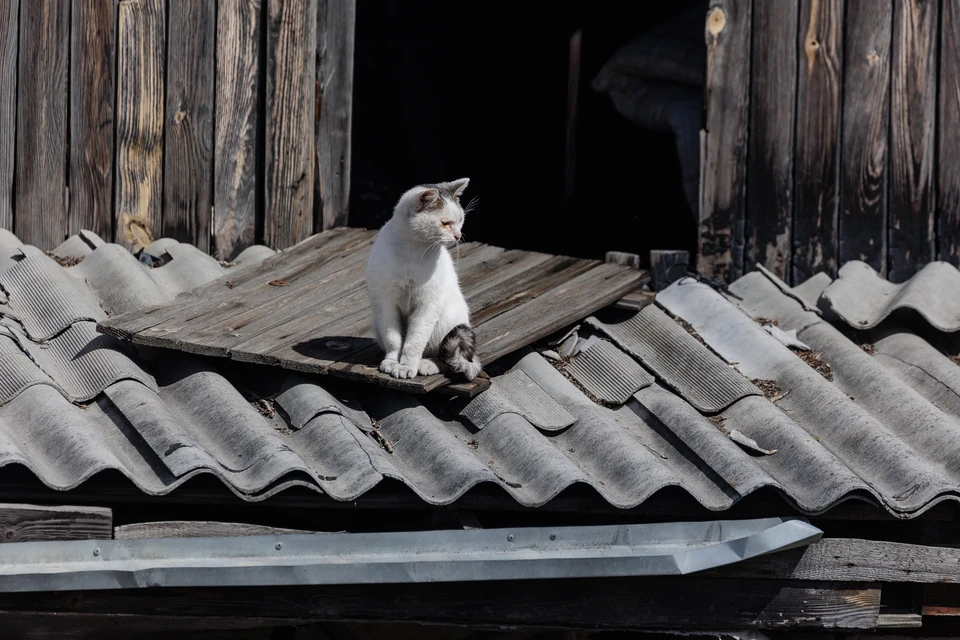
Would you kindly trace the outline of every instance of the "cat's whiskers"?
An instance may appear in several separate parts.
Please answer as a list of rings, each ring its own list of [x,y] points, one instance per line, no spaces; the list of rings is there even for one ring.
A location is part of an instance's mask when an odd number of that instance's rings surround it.
[[[433,239],[435,240],[424,250],[420,257],[420,260],[423,260],[427,253],[437,246],[442,244],[444,240],[442,236],[439,236]]]

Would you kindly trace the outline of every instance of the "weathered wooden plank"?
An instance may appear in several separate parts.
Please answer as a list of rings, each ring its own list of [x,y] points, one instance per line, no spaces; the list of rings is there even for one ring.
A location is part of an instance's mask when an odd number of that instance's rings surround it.
[[[313,206],[315,141],[314,126],[315,82],[316,66],[315,51],[317,0],[268,0],[266,94],[265,221],[264,238],[267,245],[279,249],[291,246],[311,235],[314,228]]]
[[[746,245],[745,268],[749,270],[759,263],[785,281],[789,280],[791,257],[791,231],[793,212],[793,182],[797,55],[796,36],[798,29],[798,2],[755,2],[753,10],[752,45],[752,87],[750,99],[750,129],[746,207]]]
[[[892,31],[893,3],[867,0],[848,0],[845,20],[844,79],[842,126],[842,143],[843,155],[841,173],[839,236],[839,259],[841,264],[851,260],[862,260],[882,274],[886,274],[887,242],[886,234],[887,196],[887,140],[889,128],[890,72],[890,51]]]
[[[17,102],[17,63],[19,20],[19,0],[10,0],[0,5],[0,228],[13,230],[13,204]]]
[[[746,166],[749,111],[749,73],[752,2],[748,0],[711,0],[706,21],[707,69],[704,103],[706,122],[705,147],[701,155],[701,193],[698,270],[702,274],[732,281],[742,274],[743,266]]]
[[[506,272],[501,279],[494,280],[482,289],[465,291],[471,314],[471,320],[474,325],[479,326],[524,303],[531,302],[541,295],[556,288],[597,267],[594,262],[561,256],[554,256],[539,266],[522,271]]]
[[[296,619],[328,619],[368,621],[401,620],[412,622],[470,625],[505,625],[531,627],[613,629],[683,629],[750,628],[773,629],[871,629],[876,626],[880,605],[880,589],[874,586],[817,584],[802,587],[761,580],[705,580],[688,576],[654,578],[618,578],[566,581],[560,586],[554,581],[537,580],[414,584],[398,590],[395,585],[349,585],[214,589],[165,588],[158,594],[157,590],[135,589],[77,593],[0,593],[0,612],[131,613],[146,615],[161,613],[178,617],[209,616],[234,617],[239,616]]]
[[[67,232],[72,235],[84,230],[90,230],[108,241],[113,240],[113,208],[114,112],[115,85],[114,76],[116,41],[116,15],[114,2],[90,2],[86,0],[73,0],[71,21],[70,90],[69,214],[67,222]]]
[[[215,307],[226,313],[228,308],[221,303],[235,304],[247,295],[256,295],[257,291],[268,286],[270,281],[277,279],[294,280],[302,274],[323,269],[361,246],[365,239],[370,239],[371,233],[360,230],[340,228],[316,235],[294,251],[280,252],[251,267],[236,267],[224,276],[189,292],[180,297],[177,305],[162,304],[112,317],[97,327],[103,331],[125,339],[143,334],[151,327],[159,327],[162,323],[178,319],[186,322],[201,317]]]
[[[805,548],[781,552],[711,571],[710,575],[743,578],[844,582],[932,583],[960,584],[960,549],[880,541],[839,538],[827,538]]]
[[[322,230],[347,224],[350,192],[351,139],[356,8],[356,0],[317,0],[316,64],[316,169],[314,206],[316,210],[315,229]]]
[[[380,355],[373,342],[364,271],[375,233],[341,228],[320,234],[247,270],[223,277],[181,297],[176,302],[110,318],[97,327],[103,332],[144,344],[315,373],[325,373],[422,393],[452,382],[444,376],[423,377],[412,380],[395,380],[376,371]],[[487,355],[487,362],[526,345],[617,300],[649,278],[646,273],[636,269],[575,258],[501,249],[483,244],[464,246],[458,268],[463,289],[473,312],[473,322],[480,336],[490,325],[497,344]],[[479,380],[470,385],[456,385],[450,392],[472,395],[489,385],[489,381]]]
[[[208,253],[210,244],[210,219],[213,202],[212,194],[216,9],[215,0],[168,0],[169,19],[166,78],[165,131],[162,234],[193,245]]]
[[[939,213],[938,239],[939,243],[939,259],[949,262],[955,266],[960,266],[960,147],[957,143],[957,133],[960,129],[960,0],[944,0],[942,5],[941,22],[939,84],[938,88],[939,106],[937,133],[938,157],[938,174],[936,203]]]
[[[617,300],[640,284],[646,276],[642,272],[613,265],[603,264],[563,284],[476,327],[478,354],[482,362],[489,363],[525,345],[545,337],[562,328]]]
[[[159,237],[162,214],[163,146],[165,38],[165,16],[163,0],[129,0],[119,4],[116,139],[117,153],[115,206],[116,210],[115,241],[134,251],[138,250]]]
[[[62,540],[110,539],[112,535],[112,512],[109,508],[64,506],[44,506],[17,504],[0,504],[0,543]]]
[[[42,2],[23,2],[20,7],[19,68],[17,91],[16,198],[15,232],[21,241],[49,250],[65,240],[67,225],[67,182],[68,78],[70,6],[68,0],[49,0]]]
[[[160,344],[173,340],[180,344],[196,344],[202,348],[196,352],[208,355],[227,356],[230,348],[252,337],[263,336],[263,332],[285,322],[301,318],[306,322],[305,314],[310,308],[346,294],[343,290],[363,283],[363,271],[372,237],[355,238],[361,242],[345,244],[346,255],[329,253],[325,258],[306,260],[279,271],[273,271],[249,282],[250,286],[236,284],[232,287],[220,287],[211,295],[195,295],[189,303],[179,305],[179,312],[169,313],[143,333],[143,344],[155,343],[154,335]],[[286,286],[271,285],[270,282],[286,282]]]
[[[837,264],[838,191],[839,186],[841,94],[842,78],[842,24],[844,12],[844,0],[801,0],[799,49],[804,55],[800,56],[798,68],[795,175],[794,185],[793,256],[792,283],[800,283],[821,270],[836,276]]]
[[[618,264],[624,266],[628,266],[639,269],[640,267],[640,258],[639,254],[617,251],[609,251],[605,253],[604,262],[611,264]]]
[[[213,254],[220,260],[233,260],[243,249],[255,243],[257,198],[256,191],[257,87],[262,71],[259,67],[259,47],[261,24],[261,0],[238,0],[219,4],[217,15],[216,127],[213,230]]]
[[[938,3],[932,0],[907,0],[894,3],[893,66],[891,85],[890,194],[889,280],[902,283],[935,256],[934,218],[934,163],[937,78]]]
[[[273,535],[291,535],[314,534],[321,532],[296,529],[282,528],[253,524],[209,521],[159,521],[155,522],[137,523],[115,527],[113,531],[114,539],[188,538],[203,537],[231,537]]]

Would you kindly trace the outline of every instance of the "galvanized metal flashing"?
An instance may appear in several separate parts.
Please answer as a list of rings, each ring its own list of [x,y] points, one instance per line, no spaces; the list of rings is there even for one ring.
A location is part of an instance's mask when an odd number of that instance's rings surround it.
[[[309,585],[442,582],[666,575],[681,575],[727,565],[774,552],[809,545],[821,539],[821,530],[800,519],[773,518],[753,520],[580,527],[314,535],[283,535],[236,537],[13,543],[0,546],[0,592],[16,592],[169,587]]]

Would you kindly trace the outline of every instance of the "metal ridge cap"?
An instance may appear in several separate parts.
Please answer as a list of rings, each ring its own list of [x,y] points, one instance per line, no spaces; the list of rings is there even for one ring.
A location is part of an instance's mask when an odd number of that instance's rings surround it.
[[[0,546],[0,592],[16,592],[169,587],[313,585],[442,582],[632,576],[680,575],[726,565],[762,555],[818,542],[823,532],[800,518],[767,519],[574,527],[553,527],[385,533],[267,535],[263,536],[12,543]]]

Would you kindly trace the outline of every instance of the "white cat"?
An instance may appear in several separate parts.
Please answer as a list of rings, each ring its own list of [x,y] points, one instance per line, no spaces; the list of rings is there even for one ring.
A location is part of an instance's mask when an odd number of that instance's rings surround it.
[[[459,198],[470,180],[465,178],[451,182],[414,187],[402,195],[391,218],[379,232],[367,264],[366,276],[375,336],[385,353],[379,370],[396,378],[410,378],[438,373],[441,367],[472,380],[481,372],[481,365],[476,355],[475,338],[469,323],[469,310],[460,288],[454,265],[447,247],[456,245],[460,241],[465,212]]]

